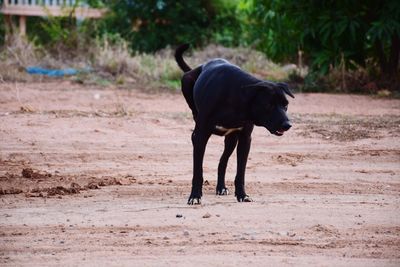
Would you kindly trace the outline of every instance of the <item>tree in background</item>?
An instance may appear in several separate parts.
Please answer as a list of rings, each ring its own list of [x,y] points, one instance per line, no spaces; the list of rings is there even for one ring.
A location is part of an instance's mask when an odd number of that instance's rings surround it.
[[[190,43],[195,46],[201,46],[211,42],[215,42],[228,46],[237,46],[242,43],[242,37],[245,26],[242,22],[243,14],[240,9],[237,8],[241,0],[151,0],[147,1],[127,0],[120,1],[111,0],[102,2],[111,10],[103,22],[102,33],[117,33],[130,42],[133,50],[152,52],[163,48],[169,45],[177,45],[181,43]]]
[[[355,69],[360,67],[367,68],[373,75],[374,69],[378,78],[393,81],[398,80],[400,43],[400,1],[394,0],[338,0],[237,0],[233,1],[219,0],[184,1],[162,0],[137,1],[132,0],[105,1],[112,11],[105,21],[103,30],[108,33],[117,33],[130,42],[133,50],[150,52],[172,45],[188,42],[198,46],[211,42],[215,42],[228,46],[251,46],[266,53],[271,59],[281,62],[297,61],[299,51],[303,51],[305,63],[311,67],[312,73],[323,75],[334,69]]]
[[[103,31],[107,33],[117,33],[130,42],[133,50],[149,52],[158,50],[170,44],[175,44],[187,42],[196,44],[200,44],[204,43],[209,34],[208,28],[210,23],[205,4],[201,1],[152,0],[144,1],[125,0],[123,1],[108,1],[107,5],[111,8],[111,12],[104,22]]]
[[[400,1],[394,0],[368,0],[364,1],[350,0],[333,1],[329,0],[300,0],[296,1],[272,0],[245,0],[249,20],[248,29],[256,47],[264,52],[274,60],[293,60],[299,50],[303,50],[313,71],[317,71],[321,74],[325,74],[332,68],[343,66],[347,69],[374,65],[379,67],[379,75],[390,80],[399,80],[400,26]]]
[[[246,35],[245,30],[247,29],[246,20],[246,15],[243,11],[242,7],[241,0],[211,0],[207,1],[202,1],[206,3],[206,8],[210,21],[210,25],[209,30],[211,31],[211,35],[208,41],[213,42],[229,47],[235,47],[246,44]]]

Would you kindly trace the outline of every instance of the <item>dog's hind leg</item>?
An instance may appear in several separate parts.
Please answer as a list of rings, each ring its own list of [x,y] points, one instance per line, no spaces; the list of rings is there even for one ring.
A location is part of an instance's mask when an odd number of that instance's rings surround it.
[[[224,150],[219,162],[218,169],[218,178],[216,190],[216,194],[219,195],[228,195],[229,192],[225,185],[225,177],[227,165],[229,158],[235,149],[238,142],[238,133],[231,133],[225,137],[224,144]]]
[[[187,103],[192,112],[194,120],[196,120],[197,114],[198,113],[194,102],[193,95],[193,89],[196,81],[201,72],[202,68],[201,66],[185,73],[182,78],[181,83],[182,88],[182,92]]]
[[[192,188],[190,196],[188,200],[189,205],[197,204],[201,204],[202,191],[203,179],[203,163],[204,155],[207,143],[209,138],[212,134],[198,129],[197,124],[193,133],[192,132],[193,154],[193,171]]]

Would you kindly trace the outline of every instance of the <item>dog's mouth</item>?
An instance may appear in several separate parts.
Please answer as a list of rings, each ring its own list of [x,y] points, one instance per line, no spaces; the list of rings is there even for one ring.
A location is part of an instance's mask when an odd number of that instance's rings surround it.
[[[279,130],[275,130],[277,131],[273,132],[273,134],[278,136],[282,136],[286,130],[285,129],[281,129]]]
[[[279,129],[275,130],[272,132],[271,133],[277,136],[281,136],[287,131],[291,128],[292,124],[291,126],[290,122],[286,121],[283,123],[282,124]]]

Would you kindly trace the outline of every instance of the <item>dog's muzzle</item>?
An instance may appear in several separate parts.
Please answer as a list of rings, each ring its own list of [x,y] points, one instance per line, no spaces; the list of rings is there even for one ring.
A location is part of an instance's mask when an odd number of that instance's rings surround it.
[[[275,131],[271,133],[278,136],[282,136],[284,133],[284,132],[289,130],[292,126],[290,122],[289,121],[285,121],[282,125],[280,129],[279,130],[275,130]]]

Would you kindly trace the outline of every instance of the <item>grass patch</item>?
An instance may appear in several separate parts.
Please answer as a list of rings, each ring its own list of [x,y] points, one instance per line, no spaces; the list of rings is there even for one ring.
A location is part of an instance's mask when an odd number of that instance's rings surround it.
[[[101,86],[115,85],[119,87],[131,88],[133,84],[137,87],[147,90],[158,90],[179,91],[182,72],[178,67],[173,56],[174,50],[170,48],[162,50],[154,54],[136,53],[130,50],[127,42],[120,37],[106,38],[98,38],[88,45],[88,49],[79,49],[86,52],[77,55],[76,51],[69,56],[59,54],[54,56],[44,49],[27,40],[16,35],[12,40],[0,53],[0,80],[11,82],[27,82],[60,79],[36,75],[28,75],[24,69],[29,66],[39,66],[52,69],[73,68],[84,70],[77,75],[63,78],[82,84],[93,84]],[[267,59],[262,53],[245,48],[227,48],[215,45],[210,45],[201,50],[196,50],[185,53],[185,59],[191,67],[195,67],[213,58],[224,58],[262,79],[275,80],[286,80],[288,76],[287,70]]]

